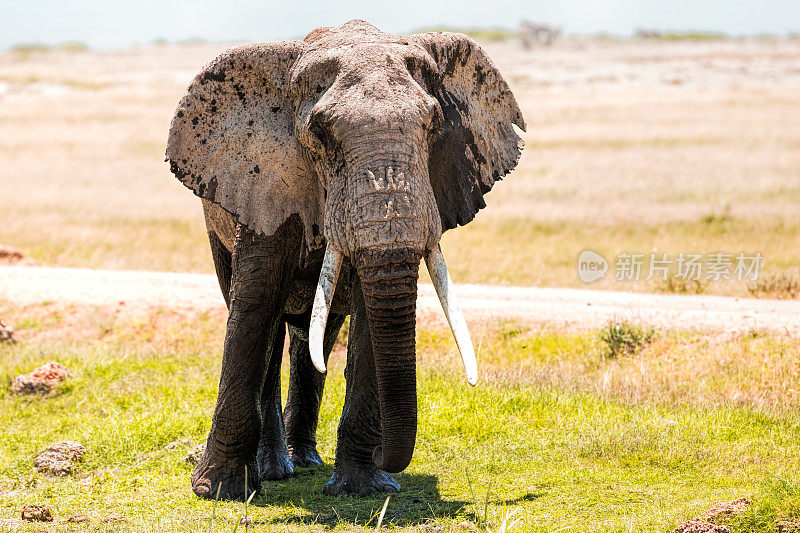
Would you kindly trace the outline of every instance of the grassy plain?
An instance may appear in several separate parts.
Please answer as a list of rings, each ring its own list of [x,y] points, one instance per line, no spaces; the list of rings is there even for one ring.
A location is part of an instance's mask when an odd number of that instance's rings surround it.
[[[580,251],[590,247],[612,260],[618,253],[762,252],[768,271],[781,272],[800,263],[800,179],[800,116],[796,97],[800,82],[800,40],[755,40],[683,41],[565,40],[551,47],[523,49],[517,41],[489,42],[485,47],[513,87],[528,123],[527,145],[517,170],[487,196],[489,206],[470,226],[449,233],[443,241],[456,281],[553,286],[578,286],[574,264]],[[163,159],[166,135],[174,107],[194,73],[226,45],[187,44],[178,46],[156,45],[115,52],[67,51],[11,51],[0,54],[0,243],[16,246],[35,259],[51,265],[211,272],[199,202],[171,176]],[[746,283],[711,284],[705,292],[748,296]],[[642,281],[623,288],[634,290],[659,290],[658,283]],[[594,287],[621,288],[610,278]]]
[[[411,467],[398,477],[406,490],[390,500],[384,523],[400,531],[502,531],[504,524],[518,531],[664,531],[720,502],[747,495],[754,503],[729,524],[734,533],[775,531],[779,520],[800,519],[799,340],[786,335],[657,332],[641,350],[612,357],[600,331],[576,333],[524,327],[512,322],[482,326],[473,331],[483,377],[478,388],[465,386],[449,333],[423,326],[418,333],[420,413],[418,446]],[[787,272],[800,264],[800,118],[796,101],[800,82],[800,40],[643,41],[565,40],[549,48],[522,49],[515,40],[485,44],[517,95],[529,125],[519,168],[488,196],[489,207],[470,226],[446,234],[443,245],[455,280],[465,282],[576,287],[575,260],[588,247],[612,260],[619,253],[761,252],[771,272]],[[188,443],[165,449],[172,442],[204,440],[215,398],[224,323],[222,315],[156,310],[137,316],[118,310],[69,307],[53,301],[22,308],[0,298],[0,318],[17,329],[18,344],[0,346],[0,531],[103,531],[366,530],[375,526],[384,498],[342,499],[321,496],[335,450],[335,430],[343,399],[343,345],[334,354],[319,427],[320,451],[329,465],[265,487],[247,509],[253,524],[236,526],[245,512],[243,504],[201,502],[189,493]],[[0,239],[46,265],[211,272],[199,202],[170,175],[163,159],[165,137],[174,107],[194,73],[225,46],[193,43],[107,52],[26,48],[0,54]],[[76,373],[52,398],[19,398],[7,393],[12,378],[52,359],[64,363]],[[82,441],[89,452],[72,477],[52,478],[33,472],[33,456],[46,445],[65,438]],[[15,519],[25,503],[47,504],[57,516],[54,524],[19,524]],[[749,295],[745,283],[709,283],[706,293]],[[622,285],[608,279],[593,287],[664,291],[656,281]],[[78,512],[91,518],[81,525],[64,522]],[[782,294],[768,282],[763,293]]]
[[[736,335],[662,332],[635,354],[608,358],[600,332],[568,334],[505,323],[474,331],[483,373],[479,387],[469,389],[461,375],[452,340],[446,331],[425,329],[418,333],[420,418],[415,460],[398,478],[406,490],[390,500],[384,523],[396,531],[501,531],[504,521],[515,531],[665,531],[702,512],[715,502],[750,496],[753,505],[730,522],[732,532],[774,532],[778,520],[800,518],[800,440],[797,339],[761,334]],[[31,531],[234,531],[246,508],[240,503],[211,503],[194,498],[189,489],[190,466],[183,461],[189,445],[165,448],[170,442],[204,440],[215,398],[223,324],[220,316],[159,311],[133,317],[105,309],[69,308],[56,303],[22,308],[0,302],[0,315],[17,327],[19,343],[0,348],[0,530]],[[287,481],[268,483],[247,509],[250,531],[368,530],[374,527],[384,498],[344,499],[321,496],[320,489],[331,473],[336,427],[343,400],[343,345],[337,346],[325,392],[318,437],[326,467],[303,471]],[[76,373],[52,398],[19,398],[5,392],[13,377],[54,358]],[[74,439],[87,446],[87,456],[70,477],[53,478],[33,472],[33,456],[51,442]],[[53,524],[20,524],[13,520],[27,502],[48,505],[57,517]],[[73,514],[85,514],[91,520],[78,524],[65,522]]]

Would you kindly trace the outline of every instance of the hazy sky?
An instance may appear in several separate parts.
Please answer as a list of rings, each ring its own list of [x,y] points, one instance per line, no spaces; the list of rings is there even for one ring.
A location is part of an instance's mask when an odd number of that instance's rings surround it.
[[[318,26],[339,24],[354,18],[364,19],[387,31],[400,32],[427,26],[496,26],[515,27],[522,18],[558,24],[568,33],[590,33],[602,31],[623,35],[630,34],[638,27],[682,30],[695,29],[719,31],[735,35],[766,33],[782,34],[800,31],[800,1],[796,0],[516,0],[395,0],[388,2],[377,0],[326,1],[322,0],[271,1],[245,0],[212,1],[208,0],[0,0],[0,49],[21,42],[56,43],[66,41],[80,41],[99,48],[121,47],[137,43],[148,43],[159,38],[174,41],[191,38],[214,40],[265,40],[297,37]]]

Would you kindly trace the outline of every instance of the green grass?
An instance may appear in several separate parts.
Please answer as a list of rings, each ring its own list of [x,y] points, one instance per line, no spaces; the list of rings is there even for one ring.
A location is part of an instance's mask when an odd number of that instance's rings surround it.
[[[452,342],[445,332],[422,330],[419,336],[419,435],[413,463],[398,479],[405,490],[390,500],[383,527],[449,531],[466,519],[485,529],[497,529],[504,518],[517,518],[516,531],[664,531],[700,513],[713,502],[753,495],[754,506],[736,521],[734,531],[772,531],[777,518],[800,517],[800,427],[797,397],[785,392],[778,401],[765,391],[794,373],[800,341],[754,334],[719,343],[697,334],[665,334],[637,355],[605,360],[599,331],[575,334],[531,330],[508,323],[475,334],[481,339],[482,383],[468,388],[453,357]],[[19,331],[20,343],[0,349],[0,518],[16,517],[27,502],[49,505],[59,521],[79,512],[93,519],[85,524],[59,524],[57,531],[232,531],[244,511],[243,503],[211,503],[194,498],[189,487],[190,466],[182,461],[189,447],[164,450],[165,444],[187,438],[200,443],[207,433],[217,385],[223,324],[205,315],[163,323],[165,312],[135,321],[103,321],[103,329],[73,341],[36,340],[43,329],[40,320],[25,324],[10,307],[1,309]],[[334,355],[319,425],[320,452],[328,464],[281,482],[269,482],[250,504],[251,530],[358,530],[375,525],[385,497],[335,498],[322,495],[320,490],[331,473],[336,427],[344,398],[341,349]],[[51,398],[14,398],[5,392],[13,377],[52,359],[66,364],[76,374]],[[52,442],[68,439],[81,441],[89,451],[72,477],[51,478],[32,472],[33,455]],[[667,379],[688,385],[681,394],[664,394],[671,385],[645,374],[666,361],[676,374]],[[621,377],[600,389],[595,382],[611,372]],[[726,356],[751,360],[751,364],[717,364]],[[117,513],[127,518],[125,523],[107,524],[100,520]],[[19,531],[39,531],[43,526],[32,523]],[[638,384],[627,372],[636,370]]]
[[[604,329],[600,332],[600,339],[605,348],[604,353],[607,358],[612,359],[627,355],[637,355],[644,347],[653,342],[656,336],[654,328],[650,327],[643,327],[626,322],[613,321]]]

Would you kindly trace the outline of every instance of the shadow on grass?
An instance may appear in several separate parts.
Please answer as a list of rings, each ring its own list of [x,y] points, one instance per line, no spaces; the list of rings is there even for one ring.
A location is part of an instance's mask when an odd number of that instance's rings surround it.
[[[377,522],[377,517],[386,499],[387,494],[378,494],[365,497],[345,496],[329,496],[322,493],[323,487],[333,472],[333,466],[325,465],[314,469],[302,469],[292,478],[278,482],[264,482],[261,493],[251,503],[255,506],[280,508],[285,513],[267,521],[266,524],[315,524],[333,527],[341,523],[363,526],[374,526]],[[474,521],[478,518],[464,508],[473,502],[442,499],[438,489],[438,479],[435,475],[417,474],[396,474],[395,478],[402,488],[400,493],[392,496],[382,523],[400,526],[411,526],[424,523],[437,518],[461,518]]]

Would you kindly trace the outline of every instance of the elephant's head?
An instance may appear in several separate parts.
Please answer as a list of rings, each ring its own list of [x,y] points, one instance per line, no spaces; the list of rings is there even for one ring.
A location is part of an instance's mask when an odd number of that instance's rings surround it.
[[[299,216],[305,227],[305,252],[328,243],[309,336],[317,367],[323,369],[321,335],[339,267],[346,256],[359,274],[372,337],[381,411],[383,445],[372,455],[377,466],[392,473],[404,469],[412,458],[416,432],[415,307],[419,262],[425,257],[463,354],[473,350],[456,305],[448,291],[448,278],[438,243],[443,231],[469,222],[484,205],[483,195],[517,163],[522,143],[511,124],[526,128],[515,98],[496,67],[474,41],[458,33],[429,33],[403,38],[381,32],[363,21],[353,21],[340,27],[314,30],[302,41],[284,41],[236,48],[213,60],[194,80],[173,118],[167,152],[173,173],[197,195],[218,204],[256,232],[269,236],[292,215]],[[474,385],[474,354],[466,355],[469,379]]]

